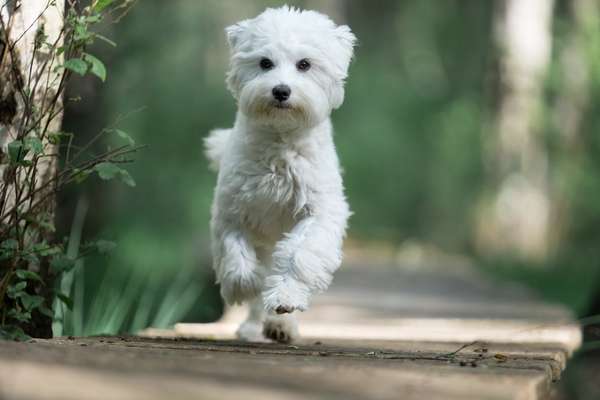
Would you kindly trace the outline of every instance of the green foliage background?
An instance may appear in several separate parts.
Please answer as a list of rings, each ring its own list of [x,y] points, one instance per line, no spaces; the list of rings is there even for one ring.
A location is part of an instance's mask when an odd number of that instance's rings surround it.
[[[83,80],[73,82],[72,90],[84,99],[67,110],[66,130],[92,132],[131,111],[119,126],[138,142],[149,146],[128,169],[138,182],[134,191],[116,183],[108,188],[89,182],[84,195],[90,206],[85,219],[84,236],[98,235],[119,243],[112,257],[88,259],[75,273],[84,286],[65,331],[73,334],[130,331],[149,325],[164,327],[178,320],[202,321],[218,318],[221,307],[210,270],[208,246],[209,209],[215,180],[202,154],[202,139],[211,128],[231,126],[236,107],[223,82],[229,56],[222,29],[230,23],[255,15],[266,6],[283,4],[275,1],[157,1],[140,1],[118,25],[107,27],[107,35],[119,44],[115,49],[103,48],[101,53],[110,73],[105,84]],[[471,254],[475,203],[483,188],[482,140],[489,134],[497,82],[493,66],[497,51],[492,44],[494,2],[478,1],[388,0],[375,2],[355,1],[345,3],[347,21],[360,40],[348,81],[345,105],[333,115],[337,144],[345,173],[347,191],[354,213],[350,234],[355,238],[400,243],[407,238],[432,242],[446,250]],[[572,230],[547,268],[531,270],[507,259],[481,262],[494,274],[522,280],[583,313],[597,274],[600,253],[596,250],[600,227],[600,137],[597,133],[600,99],[599,32],[592,31],[587,39],[593,68],[592,89],[582,134],[583,146],[576,154],[567,154],[551,146],[556,133],[550,122],[546,131],[554,167],[572,201]],[[543,117],[550,120],[552,101],[563,85],[559,62],[554,59],[548,79],[548,109]],[[61,216],[64,232],[69,232],[77,197],[72,193],[63,198]],[[561,46],[566,20],[563,9],[558,6],[554,45]],[[292,1],[288,3],[327,10],[328,2]]]

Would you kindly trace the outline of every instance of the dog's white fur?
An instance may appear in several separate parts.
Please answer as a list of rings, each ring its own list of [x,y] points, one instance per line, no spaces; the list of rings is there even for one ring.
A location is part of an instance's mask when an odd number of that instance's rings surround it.
[[[257,340],[264,337],[287,343],[297,336],[296,322],[290,313],[296,310],[304,311],[308,308],[310,295],[327,289],[342,259],[342,244],[350,211],[344,195],[340,168],[333,141],[330,113],[342,104],[344,96],[344,82],[352,56],[355,37],[347,26],[337,26],[326,16],[314,11],[303,11],[285,6],[277,9],[268,9],[254,19],[244,20],[226,29],[231,51],[231,63],[226,83],[239,104],[234,128],[213,130],[205,142],[207,156],[219,174],[213,203],[211,224],[214,267],[224,300],[229,304],[249,302],[251,311],[247,320],[237,332],[241,339]],[[282,83],[290,87],[291,95],[283,105],[275,100],[271,90]],[[306,71],[299,70],[296,63],[303,59],[309,60],[311,67]],[[260,65],[262,58],[271,59],[273,67],[265,71]]]

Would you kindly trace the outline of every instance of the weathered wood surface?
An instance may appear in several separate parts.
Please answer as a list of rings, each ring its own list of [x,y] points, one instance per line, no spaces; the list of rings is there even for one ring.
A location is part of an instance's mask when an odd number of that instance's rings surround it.
[[[559,349],[546,346],[490,345],[478,342],[463,348],[460,343],[450,344],[403,342],[305,342],[290,346],[271,344],[249,344],[232,341],[198,341],[177,339],[110,338],[37,340],[32,343],[0,343],[0,399],[149,399],[176,398],[228,399],[311,398],[366,399],[527,399],[546,398],[552,390],[552,381],[558,377],[565,363],[565,353]]]
[[[475,275],[435,270],[414,272],[385,268],[367,273],[361,269],[346,268],[330,292],[316,300],[311,311],[302,315],[305,332],[325,333],[323,338],[304,337],[298,344],[284,345],[269,343],[245,343],[223,339],[232,333],[234,320],[241,315],[231,312],[225,321],[215,324],[183,324],[172,330],[148,330],[143,334],[154,337],[59,338],[52,340],[36,340],[30,343],[0,343],[0,399],[262,399],[547,399],[553,397],[570,353],[580,345],[579,327],[569,322],[570,314],[561,307],[540,302],[521,288],[493,284]],[[384,340],[373,330],[388,328]],[[350,325],[358,329],[348,335]],[[182,336],[197,336],[193,340]]]
[[[557,344],[570,353],[581,345],[581,332],[570,311],[559,305],[544,302],[520,285],[493,282],[465,265],[450,265],[446,268],[423,268],[414,271],[390,265],[372,265],[368,268],[350,264],[339,271],[332,286],[326,293],[316,296],[309,311],[298,315],[300,322],[300,332],[303,337],[319,339],[363,339],[397,341],[458,342],[467,343],[479,340],[496,343],[537,344]],[[246,312],[243,308],[231,308],[220,322],[209,324],[177,324],[172,331],[148,331],[148,335],[233,339],[236,328],[243,319]]]

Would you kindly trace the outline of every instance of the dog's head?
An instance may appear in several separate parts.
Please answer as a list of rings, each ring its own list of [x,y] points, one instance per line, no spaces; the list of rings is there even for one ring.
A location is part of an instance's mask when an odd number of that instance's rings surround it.
[[[242,113],[258,122],[280,127],[294,128],[314,126],[326,119],[332,111],[342,104],[344,97],[344,83],[356,39],[348,26],[336,26],[329,17],[314,11],[303,11],[286,6],[276,9],[268,9],[254,19],[244,20],[225,29],[231,49],[231,66],[227,76],[227,84],[236,99]]]

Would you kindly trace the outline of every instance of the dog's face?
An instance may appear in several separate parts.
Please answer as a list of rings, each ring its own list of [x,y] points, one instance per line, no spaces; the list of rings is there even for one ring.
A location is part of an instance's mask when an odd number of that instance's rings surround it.
[[[337,26],[325,15],[312,11],[301,11],[286,6],[276,9],[268,9],[256,18],[242,21],[226,29],[232,55],[230,71],[227,76],[228,87],[238,101],[240,112],[256,122],[284,129],[290,129],[314,126],[326,119],[332,111],[342,104],[344,96],[344,83],[356,40],[348,26]]]

